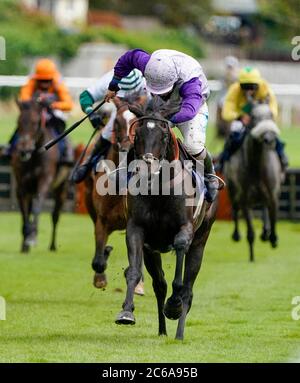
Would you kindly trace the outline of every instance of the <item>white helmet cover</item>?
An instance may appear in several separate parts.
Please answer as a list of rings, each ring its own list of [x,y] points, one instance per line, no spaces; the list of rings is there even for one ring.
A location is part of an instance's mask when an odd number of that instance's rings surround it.
[[[160,52],[154,52],[151,56],[145,68],[144,75],[146,79],[146,86],[149,92],[156,94],[163,94],[167,93],[172,90],[173,85],[178,79],[178,75],[175,64],[171,57],[169,57]]]

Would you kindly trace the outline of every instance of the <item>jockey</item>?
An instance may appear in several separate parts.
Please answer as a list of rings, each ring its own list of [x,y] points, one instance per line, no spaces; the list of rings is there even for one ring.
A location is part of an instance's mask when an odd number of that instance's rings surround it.
[[[29,101],[33,98],[37,98],[39,100],[40,104],[47,108],[47,118],[46,116],[47,126],[53,127],[58,135],[63,132],[65,128],[65,123],[66,117],[64,112],[70,111],[73,107],[73,103],[65,84],[61,81],[59,73],[54,63],[48,59],[42,59],[37,62],[34,73],[25,85],[21,88],[18,101],[23,102]],[[60,160],[61,163],[67,165],[72,165],[73,161],[73,151],[70,143],[65,138],[62,146],[61,147],[62,156]],[[16,142],[17,138],[17,130],[15,132],[10,140],[10,153]]]
[[[91,123],[96,130],[102,125],[104,127],[90,155],[84,163],[76,169],[73,175],[73,181],[77,183],[83,181],[93,166],[100,156],[106,156],[111,145],[111,138],[112,138],[114,122],[117,112],[115,107],[113,107],[108,121],[98,113],[92,114],[89,118]],[[145,80],[140,70],[134,69],[126,76],[120,80],[120,89],[116,94],[119,98],[130,101],[134,101],[141,97],[146,99],[150,96],[145,87]],[[110,82],[114,74],[112,69],[111,71],[102,76],[96,83],[80,94],[80,104],[83,112],[87,114],[92,111],[94,103],[103,99],[105,95]],[[102,108],[102,111],[106,112],[105,108]],[[111,104],[106,104],[106,109],[109,105]]]
[[[215,173],[210,154],[205,149],[206,128],[208,121],[208,109],[206,101],[210,93],[207,80],[200,64],[193,58],[183,53],[173,50],[161,49],[150,54],[140,49],[134,49],[129,51],[120,57],[114,69],[114,76],[109,85],[105,100],[108,101],[114,97],[119,89],[120,79],[127,75],[135,68],[139,69],[143,74],[146,80],[146,87],[153,97],[153,103],[159,111],[164,113],[172,124],[177,126],[183,135],[185,147],[189,153],[197,159],[202,159],[206,151],[204,162],[205,166],[205,173],[208,175],[206,185],[207,189],[206,197],[207,201],[212,202],[216,196],[217,190],[215,178],[208,176]]]
[[[269,100],[269,106],[273,115],[273,119],[276,119],[278,112],[278,107],[275,95],[267,82],[261,77],[260,73],[257,69],[250,67],[246,67],[240,71],[240,72],[238,81],[231,85],[224,100],[224,105],[222,111],[222,116],[224,120],[231,122],[230,135],[219,158],[220,170],[222,170],[225,161],[227,161],[230,157],[241,145],[245,136],[246,131],[245,127],[249,126],[251,122],[251,110],[253,101],[260,101]],[[276,146],[276,150],[280,159],[283,171],[285,170],[288,165],[288,160],[284,152],[284,145],[277,136]]]

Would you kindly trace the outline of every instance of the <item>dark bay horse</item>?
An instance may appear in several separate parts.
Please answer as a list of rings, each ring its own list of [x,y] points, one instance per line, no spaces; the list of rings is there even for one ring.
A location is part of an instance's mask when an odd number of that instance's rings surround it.
[[[107,245],[108,239],[112,232],[125,229],[127,220],[126,205],[126,194],[121,195],[117,193],[113,195],[109,194],[101,195],[96,187],[99,180],[104,174],[104,169],[102,170],[95,173],[91,172],[85,182],[86,189],[85,194],[85,202],[90,216],[93,221],[95,229],[95,254],[92,263],[92,267],[95,272],[94,279],[94,286],[97,288],[105,288],[107,284],[107,280],[105,272],[107,265],[107,260],[113,247]],[[105,163],[111,161],[117,168],[119,165],[119,152],[128,153],[131,146],[128,135],[129,124],[129,120],[136,117],[129,111],[127,102],[123,101],[116,97],[114,101],[117,108],[117,112],[114,124],[114,142],[110,148]],[[136,291],[143,294],[142,284],[138,286]]]
[[[241,209],[247,224],[247,238],[249,246],[250,262],[254,261],[254,244],[255,234],[252,223],[252,207],[259,206],[263,208],[263,230],[261,236],[262,241],[269,240],[273,248],[276,248],[278,239],[276,231],[276,224],[281,182],[282,178],[280,161],[275,150],[276,137],[279,133],[279,129],[272,119],[272,115],[268,103],[258,103],[253,105],[252,114],[252,127],[248,132],[241,147],[230,159],[225,165],[224,172],[227,183],[233,211],[233,217],[235,226],[232,238],[236,241],[240,240],[238,221],[238,214]]]
[[[133,194],[129,187],[128,198],[128,217],[126,233],[129,267],[126,272],[127,292],[122,311],[117,315],[116,324],[135,324],[133,296],[135,287],[141,277],[142,260],[153,280],[153,287],[157,301],[159,328],[159,335],[167,335],[165,318],[179,320],[175,339],[183,339],[186,316],[191,307],[193,295],[193,286],[200,269],[204,250],[216,214],[216,201],[209,206],[202,196],[197,205],[197,218],[195,222],[195,207],[187,201],[194,196],[190,172],[182,167],[181,163],[177,170],[171,171],[171,178],[164,182],[162,174],[169,166],[170,162],[177,158],[177,153],[175,141],[167,120],[158,115],[144,115],[143,111],[129,107],[139,118],[132,126],[131,131],[134,126],[134,158],[141,161],[141,168],[149,169],[145,174],[141,173],[141,183],[145,175],[146,185],[150,185],[149,175],[157,180],[159,186],[156,194]],[[172,285],[172,294],[165,304],[167,285],[162,267],[161,254],[172,249],[176,251],[176,266],[175,275]],[[187,187],[177,194],[175,190],[182,181],[178,181],[178,170],[187,182]],[[164,187],[169,187],[170,194],[168,195],[163,192]]]
[[[67,181],[68,175],[59,172],[59,152],[57,146],[48,151],[43,151],[44,144],[55,137],[53,128],[46,126],[45,109],[35,100],[27,102],[18,103],[20,114],[18,120],[18,140],[12,154],[12,166],[16,178],[17,188],[17,197],[23,220],[22,230],[23,238],[21,249],[22,252],[29,252],[30,246],[35,244],[38,230],[38,219],[45,199],[51,189],[55,202],[52,214],[52,231],[50,247],[51,252],[56,250],[56,229],[62,207],[67,195]]]

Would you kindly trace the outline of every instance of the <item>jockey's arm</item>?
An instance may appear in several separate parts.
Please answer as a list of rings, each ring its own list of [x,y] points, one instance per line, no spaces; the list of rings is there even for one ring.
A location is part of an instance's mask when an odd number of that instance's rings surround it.
[[[30,79],[25,85],[21,87],[19,95],[19,100],[22,102],[30,101],[32,98],[35,91],[35,81],[32,79]]]
[[[230,86],[225,98],[222,110],[222,118],[226,121],[230,122],[239,118],[241,112],[238,107],[239,100],[240,96],[240,87],[238,83],[234,83],[234,84]]]
[[[70,111],[73,107],[73,102],[68,90],[64,84],[62,83],[60,84],[59,84],[56,90],[58,98],[58,101],[53,102],[50,106],[54,109],[58,109],[62,111]]]
[[[192,79],[184,83],[181,87],[179,91],[180,95],[182,98],[182,102],[180,110],[174,115],[169,119],[173,124],[185,122],[190,120],[194,118],[198,112],[201,106],[205,100],[204,99],[201,92],[201,84],[199,78],[192,78]]]
[[[278,115],[278,105],[276,97],[272,89],[270,87],[269,89],[269,96],[270,98],[269,105],[273,115],[273,118],[276,119]]]
[[[135,49],[127,51],[124,55],[122,55],[119,59],[116,64],[114,68],[114,75],[112,79],[109,84],[108,88],[110,92],[114,92],[116,93],[119,89],[118,84],[122,78],[128,76],[130,72],[134,69],[139,69],[144,75],[145,68],[150,58],[150,54],[140,49]]]
[[[111,71],[110,71],[100,78],[92,85],[87,89],[82,92],[79,97],[79,99],[82,111],[87,114],[88,113],[93,109],[93,105],[94,103],[103,99],[107,91],[107,89],[112,78],[114,73],[112,69]]]

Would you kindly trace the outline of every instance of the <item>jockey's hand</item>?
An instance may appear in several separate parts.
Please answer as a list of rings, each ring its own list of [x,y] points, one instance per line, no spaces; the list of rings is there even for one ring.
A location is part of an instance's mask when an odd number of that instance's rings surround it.
[[[114,91],[108,90],[106,94],[104,99],[106,103],[107,102],[110,102],[111,98],[112,99],[116,96],[116,92]]]
[[[51,104],[53,103],[53,99],[52,99],[48,97],[44,97],[40,96],[37,101],[38,101],[38,102],[41,106],[46,108],[51,109]]]
[[[248,126],[250,124],[251,120],[251,116],[249,114],[245,114],[241,116],[240,119],[244,126]]]
[[[104,126],[103,120],[102,120],[101,116],[98,115],[100,114],[91,114],[89,117],[89,119],[94,129],[98,129],[102,126]]]

